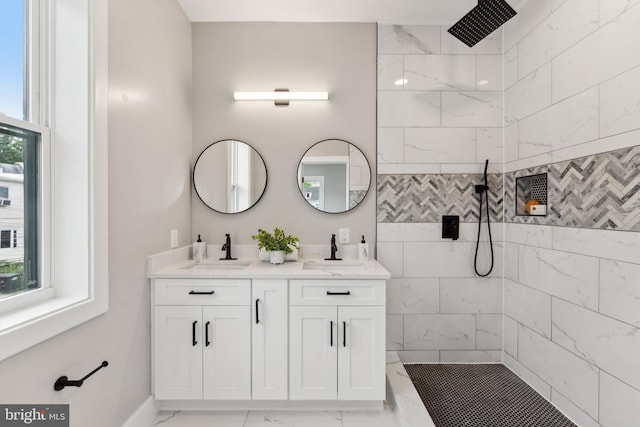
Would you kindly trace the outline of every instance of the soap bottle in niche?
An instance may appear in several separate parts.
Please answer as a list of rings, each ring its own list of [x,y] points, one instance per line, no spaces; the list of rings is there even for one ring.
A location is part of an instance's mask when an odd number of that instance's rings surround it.
[[[358,245],[358,256],[359,260],[365,261],[369,259],[369,247],[367,243],[365,242],[364,235],[362,235],[362,237],[361,241]]]
[[[200,235],[198,235],[198,237],[197,241],[193,243],[193,259],[196,261],[201,261],[206,258],[206,242],[202,242]]]

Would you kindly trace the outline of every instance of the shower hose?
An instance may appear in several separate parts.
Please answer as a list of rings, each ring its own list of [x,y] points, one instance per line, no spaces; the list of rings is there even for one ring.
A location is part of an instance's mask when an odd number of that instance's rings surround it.
[[[474,269],[476,274],[481,277],[486,277],[491,273],[494,265],[494,255],[491,231],[489,203],[489,191],[487,173],[488,161],[486,159],[484,173],[484,186],[480,185],[476,185],[476,192],[480,194],[479,213],[478,231],[477,238],[477,242],[475,250],[474,263]],[[487,223],[491,256],[491,264],[488,272],[482,275],[478,270],[478,252],[480,243],[480,239],[482,222],[482,209],[483,195],[485,191],[487,192],[486,199],[486,205]]]

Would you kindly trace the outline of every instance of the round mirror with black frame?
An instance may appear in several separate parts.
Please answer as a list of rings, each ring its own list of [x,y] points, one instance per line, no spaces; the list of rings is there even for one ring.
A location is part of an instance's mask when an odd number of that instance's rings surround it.
[[[298,166],[297,177],[298,186],[303,197],[308,203],[316,209],[328,213],[341,213],[349,211],[360,204],[368,192],[371,182],[371,170],[367,158],[360,149],[350,142],[339,139],[328,139],[316,143],[306,151],[302,157]]]
[[[214,142],[203,150],[196,160],[193,170],[193,184],[197,195],[204,204],[216,212],[231,214],[243,212],[254,206],[261,198],[266,190],[267,182],[267,169],[263,158],[255,149],[245,142],[231,139]]]

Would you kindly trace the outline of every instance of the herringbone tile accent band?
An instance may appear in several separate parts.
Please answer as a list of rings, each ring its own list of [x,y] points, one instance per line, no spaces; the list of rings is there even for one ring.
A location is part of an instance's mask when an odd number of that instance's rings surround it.
[[[379,223],[426,223],[441,222],[443,215],[459,215],[461,222],[478,222],[478,213],[479,195],[475,193],[475,185],[483,183],[483,174],[427,174],[407,175],[396,174],[392,175],[377,175],[377,219]],[[489,174],[488,178],[490,203],[490,214],[492,222],[502,222],[503,214],[503,180],[501,174]],[[483,206],[483,222],[486,217],[486,206]]]
[[[640,231],[640,146],[627,148],[556,163],[524,169],[504,174],[504,216],[506,222],[627,231]],[[435,174],[399,175],[378,175],[377,190],[378,202],[377,215],[379,223],[440,222],[442,215],[459,215],[462,222],[476,222],[478,218],[478,198],[473,186],[482,182],[482,174]],[[518,177],[547,173],[548,201],[548,215],[544,217],[520,216],[515,215],[515,181]],[[502,174],[489,174],[491,220],[495,222],[503,221]]]
[[[505,174],[505,216],[507,222],[562,226],[582,228],[630,231],[640,231],[640,146],[627,148],[556,163],[520,170]],[[548,198],[547,217],[515,216],[515,178],[534,174],[547,173]]]

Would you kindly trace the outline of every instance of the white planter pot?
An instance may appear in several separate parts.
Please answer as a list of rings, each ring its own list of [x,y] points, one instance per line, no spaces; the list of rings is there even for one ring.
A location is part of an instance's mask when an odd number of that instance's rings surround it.
[[[260,262],[261,261],[267,262],[270,261],[270,255],[271,251],[269,251],[263,248],[259,248],[258,253]]]
[[[284,263],[285,255],[284,251],[270,251],[270,262],[273,264],[280,264]]]
[[[298,261],[299,257],[300,257],[299,250],[294,248],[293,247],[293,252],[285,255],[285,261]]]

